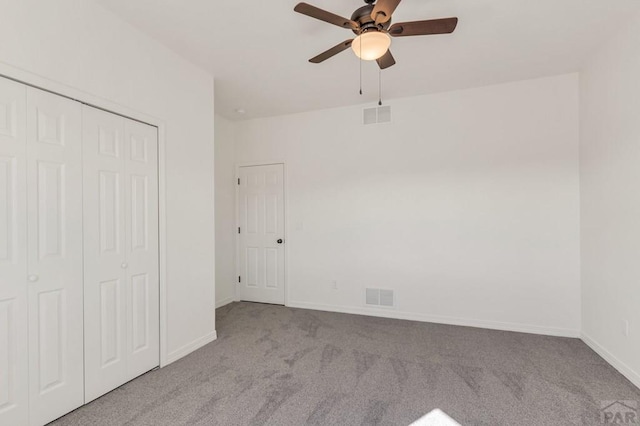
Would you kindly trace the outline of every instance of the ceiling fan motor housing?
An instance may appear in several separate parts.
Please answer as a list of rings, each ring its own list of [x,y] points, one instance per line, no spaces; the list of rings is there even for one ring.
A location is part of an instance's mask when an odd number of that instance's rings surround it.
[[[375,23],[371,16],[372,12],[374,8],[373,1],[367,1],[368,5],[362,7],[356,10],[351,17],[351,20],[357,22],[359,25],[359,29],[352,31],[357,35],[369,31],[379,31],[383,30],[386,31],[390,27],[391,23],[391,19],[384,23],[377,25]]]

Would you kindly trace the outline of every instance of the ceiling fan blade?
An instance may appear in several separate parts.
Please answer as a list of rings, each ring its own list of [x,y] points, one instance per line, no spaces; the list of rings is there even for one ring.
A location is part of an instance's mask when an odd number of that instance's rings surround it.
[[[396,64],[396,62],[390,50],[388,50],[385,55],[378,59],[377,60],[378,66],[379,64],[380,69],[384,70]]]
[[[330,23],[343,28],[355,30],[359,28],[357,23],[349,19],[339,16],[316,7],[303,2],[296,5],[294,11],[322,21]]]
[[[350,39],[343,42],[320,54],[313,58],[308,61],[315,64],[320,63],[336,55],[349,48],[354,40]]]
[[[420,21],[399,23],[393,24],[388,31],[390,35],[394,37],[415,36],[424,35],[447,34],[451,33],[455,30],[458,23],[458,18],[446,18],[442,19]]]
[[[384,23],[388,22],[391,18],[393,13],[398,6],[401,0],[378,0],[374,7],[371,14],[371,18],[378,24]]]

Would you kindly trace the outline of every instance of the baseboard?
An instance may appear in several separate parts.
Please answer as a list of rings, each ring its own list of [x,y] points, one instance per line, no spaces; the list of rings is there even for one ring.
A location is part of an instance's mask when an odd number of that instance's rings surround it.
[[[217,338],[217,334],[215,330],[209,334],[195,340],[168,354],[166,363],[164,366],[168,365],[172,363],[202,347],[209,343],[214,342]]]
[[[235,301],[235,298],[233,297],[229,297],[222,300],[216,302],[215,308],[217,309],[231,303]]]
[[[585,344],[586,344],[611,365],[629,380],[637,387],[640,388],[640,374],[620,360],[592,338],[583,332],[581,338]]]
[[[289,302],[287,306],[294,308],[353,314],[398,319],[461,326],[525,333],[560,337],[579,338],[581,334],[579,330],[550,327],[513,323],[508,323],[492,321],[429,315],[391,310],[360,307],[346,307],[327,305],[314,304],[303,302]]]

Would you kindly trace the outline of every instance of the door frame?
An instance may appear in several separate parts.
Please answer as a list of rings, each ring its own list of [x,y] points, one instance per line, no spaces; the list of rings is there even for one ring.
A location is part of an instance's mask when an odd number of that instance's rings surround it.
[[[171,361],[168,355],[167,299],[166,276],[166,261],[167,257],[166,238],[166,122],[161,118],[139,111],[130,108],[89,93],[46,78],[42,76],[0,62],[0,77],[4,78],[54,94],[111,113],[136,121],[156,127],[158,135],[158,178],[159,204],[158,208],[159,218],[159,284],[160,316],[159,320],[160,324],[160,368],[168,365]]]
[[[247,167],[267,166],[272,165],[283,165],[283,200],[284,208],[283,212],[284,218],[284,238],[285,242],[284,253],[284,278],[283,276],[285,294],[284,299],[284,306],[289,306],[290,295],[289,276],[289,250],[288,237],[289,233],[288,212],[289,207],[288,200],[288,172],[286,162],[282,160],[275,160],[271,161],[256,161],[236,163],[234,184],[235,190],[235,228],[240,227],[239,186],[236,181],[240,178],[240,169]],[[239,234],[235,231],[235,267],[236,277],[241,276],[240,253],[240,239]],[[239,284],[234,276],[233,294],[234,300],[239,303],[240,299],[238,287]]]

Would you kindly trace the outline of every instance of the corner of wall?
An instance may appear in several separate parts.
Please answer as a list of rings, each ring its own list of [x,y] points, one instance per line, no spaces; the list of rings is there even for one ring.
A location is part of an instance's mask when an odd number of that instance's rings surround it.
[[[218,114],[214,114],[215,125],[215,228],[216,250],[216,301],[214,310],[235,300],[236,252],[235,215],[235,180],[236,176],[235,163],[235,140],[236,124]]]

